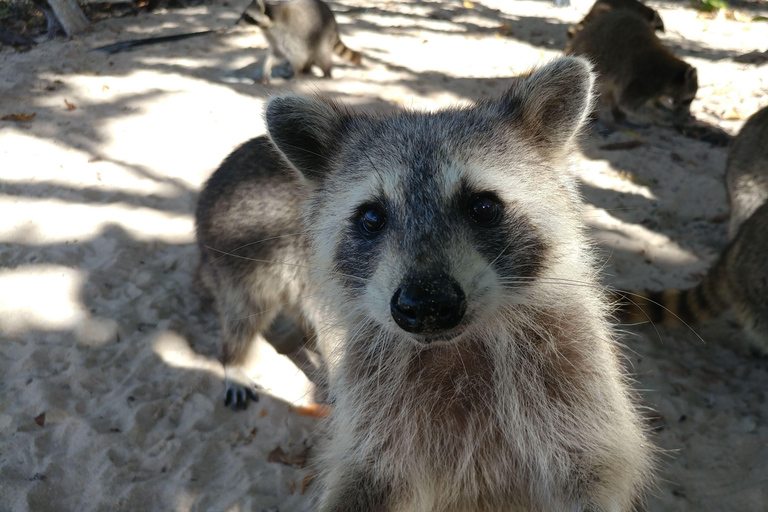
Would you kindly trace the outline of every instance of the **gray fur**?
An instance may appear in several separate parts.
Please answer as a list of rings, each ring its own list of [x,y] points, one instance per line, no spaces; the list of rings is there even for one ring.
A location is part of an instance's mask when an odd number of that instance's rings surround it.
[[[304,73],[308,73],[313,65],[319,66],[325,77],[330,77],[334,53],[356,64],[360,64],[361,54],[348,49],[341,41],[336,21],[330,8],[320,0],[290,0],[282,2],[271,2],[264,0],[254,0],[245,11],[242,19],[261,28],[269,45],[269,52],[263,67],[262,80],[268,82],[272,75],[272,68],[286,60],[292,68],[294,76]]]
[[[729,239],[733,239],[744,221],[751,216],[757,208],[768,200],[768,106],[754,114],[745,124],[739,134],[734,140],[729,153],[726,174],[726,182],[728,190],[731,210],[730,214]]]
[[[245,375],[242,367],[258,335],[262,335],[282,352],[294,355],[302,366],[308,366],[305,344],[311,344],[311,323],[302,299],[307,295],[307,245],[299,213],[303,203],[300,182],[265,136],[248,141],[232,153],[206,183],[200,195],[196,211],[196,232],[202,258],[197,275],[213,296],[220,316],[223,342],[223,361],[227,375],[227,392],[235,409],[247,406],[247,394],[254,385]]]
[[[233,154],[206,186],[198,213],[198,237],[232,250],[240,245],[300,229],[305,238],[249,251],[254,259],[240,263],[225,257],[208,269],[210,286],[222,297],[251,297],[251,314],[266,311],[262,303],[289,304],[289,314],[313,328],[327,367],[334,408],[329,425],[330,438],[316,463],[320,479],[319,511],[442,512],[510,512],[632,511],[649,480],[651,454],[620,365],[592,255],[581,221],[581,201],[570,163],[579,131],[591,109],[594,78],[587,61],[567,57],[517,79],[501,98],[432,113],[403,112],[385,117],[355,113],[324,99],[286,95],[272,98],[265,109],[269,136],[301,180],[294,179],[261,137]],[[407,286],[423,284],[428,291],[435,278],[459,285],[467,300],[459,325],[438,331],[408,332],[393,319],[394,298]],[[498,210],[492,221],[481,223],[471,209],[490,197]],[[386,216],[372,234],[363,222],[371,210]],[[285,270],[263,260],[300,262],[298,269]],[[232,313],[244,312],[240,301]]]

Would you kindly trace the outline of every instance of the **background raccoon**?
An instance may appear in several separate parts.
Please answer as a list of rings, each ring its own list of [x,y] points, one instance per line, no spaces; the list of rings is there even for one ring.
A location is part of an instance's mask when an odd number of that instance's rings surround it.
[[[231,364],[252,342],[243,334],[266,328],[277,310],[311,324],[327,364],[334,409],[330,419],[330,439],[316,465],[322,481],[319,511],[575,511],[630,511],[647,483],[651,456],[624,378],[580,216],[581,206],[576,180],[568,168],[576,137],[591,109],[594,78],[587,61],[566,57],[516,80],[501,98],[432,113],[405,112],[386,116],[353,113],[329,101],[289,95],[270,99],[265,111],[270,139],[290,163],[290,169],[262,137],[251,141],[231,155],[206,185],[198,212],[198,235],[203,253],[202,270],[220,305],[225,341],[225,364]],[[245,254],[248,259],[225,257],[207,247]]]
[[[650,321],[674,325],[683,322],[690,323],[706,321],[731,308],[758,350],[768,354],[768,160],[768,107],[751,116],[734,141],[729,155],[726,174],[731,210],[729,233],[730,243],[716,263],[697,286],[683,291],[673,289],[656,292],[640,292],[623,297],[623,313],[629,321]]]
[[[763,204],[768,201],[768,108],[764,108],[752,116],[745,124],[739,134],[734,140],[730,150],[727,164],[726,181],[729,197],[730,208],[729,241],[735,237],[741,225]]]
[[[252,344],[264,342],[262,335],[281,352],[295,357],[300,366],[307,368],[304,350],[311,346],[311,324],[302,302],[307,292],[307,246],[299,213],[303,203],[303,194],[298,180],[267,138],[263,136],[247,142],[231,153],[206,183],[199,197],[196,212],[196,233],[201,255],[197,276],[214,297],[221,323],[223,346],[222,359],[227,373],[225,404],[236,410],[246,408],[249,399],[256,399],[253,384],[244,372],[243,367]]]
[[[698,89],[698,82],[696,69],[677,57],[661,43],[645,17],[629,9],[616,9],[598,16],[575,34],[568,53],[587,57],[594,63],[599,76],[601,99],[611,108],[615,119],[620,122],[629,113],[643,120],[660,121],[683,121],[690,115],[690,105]]]
[[[308,73],[313,65],[319,66],[324,77],[330,77],[334,53],[347,60],[359,65],[361,60],[361,54],[347,48],[341,40],[333,13],[327,5],[320,0],[291,0],[284,2],[274,3],[263,0],[253,0],[241,18],[244,22],[260,26],[269,45],[269,51],[263,66],[262,80],[269,82],[274,66],[287,60],[296,76],[302,73]]]
[[[618,9],[625,9],[633,11],[645,18],[655,30],[664,32],[664,24],[658,12],[637,0],[599,0],[594,3],[592,7],[585,17],[576,25],[569,27],[567,35],[569,42],[565,52],[568,52],[572,38],[578,32],[588,23],[597,17],[610,11]]]

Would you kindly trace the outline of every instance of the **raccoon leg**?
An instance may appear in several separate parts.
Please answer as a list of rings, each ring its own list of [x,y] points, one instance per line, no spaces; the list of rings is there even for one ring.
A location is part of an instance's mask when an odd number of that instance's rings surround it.
[[[270,84],[272,76],[272,71],[278,59],[273,53],[272,51],[269,51],[264,61],[262,69],[262,74],[260,80],[261,84]]]
[[[316,57],[315,62],[322,72],[324,78],[331,78],[332,60],[332,54],[329,52],[319,52]]]
[[[266,342],[260,334],[267,329],[277,312],[262,309],[251,295],[239,285],[226,287],[222,285],[219,290],[225,292],[218,294],[217,299],[222,329],[223,353],[222,361],[225,369],[225,404],[235,410],[245,410],[249,400],[258,401],[255,383],[248,377],[244,365],[251,350],[258,347],[259,342]]]
[[[266,339],[279,353],[288,357],[309,379],[316,386],[323,389],[326,387],[325,368],[322,360],[314,351],[315,334],[304,329],[299,323],[284,313],[280,313],[273,321],[268,331],[263,334]]]

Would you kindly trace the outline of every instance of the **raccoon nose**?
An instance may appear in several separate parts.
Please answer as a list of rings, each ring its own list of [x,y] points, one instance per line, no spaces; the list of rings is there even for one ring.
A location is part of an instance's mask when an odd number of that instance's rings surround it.
[[[460,322],[466,310],[466,297],[458,283],[448,276],[414,279],[400,286],[392,297],[390,305],[392,317],[399,326],[407,332],[418,333],[434,333],[456,327]]]

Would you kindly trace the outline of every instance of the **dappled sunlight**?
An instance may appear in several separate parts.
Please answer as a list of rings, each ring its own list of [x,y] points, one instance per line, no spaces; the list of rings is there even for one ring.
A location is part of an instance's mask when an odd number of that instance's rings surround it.
[[[618,193],[633,194],[651,200],[658,200],[651,188],[652,183],[647,181],[643,182],[641,178],[627,171],[618,171],[607,165],[607,161],[591,161],[587,160],[582,163],[582,170],[581,181],[594,187],[606,190],[611,190]]]
[[[96,236],[110,225],[118,225],[137,240],[149,240],[160,239],[170,243],[191,243],[194,239],[194,226],[192,213],[184,214],[158,211],[154,209],[115,204],[108,205],[98,204],[74,204],[56,199],[48,199],[44,200],[21,198],[6,201],[0,194],[0,240],[8,243],[31,244],[78,241]]]
[[[625,222],[613,216],[603,209],[588,206],[585,210],[585,220],[588,226],[594,229],[593,237],[608,249],[619,249],[640,254],[652,255],[656,263],[672,265],[686,265],[700,261],[700,259],[687,250],[683,248],[668,236],[651,230],[642,225]]]
[[[260,337],[251,350],[246,365],[249,375],[262,390],[293,405],[305,405],[313,403],[313,385],[302,371],[298,368],[285,356],[277,353],[273,346]],[[218,361],[201,355],[195,352],[184,337],[172,330],[166,330],[157,334],[152,342],[153,350],[164,362],[172,367],[206,371],[223,380],[225,376],[222,364]]]
[[[46,331],[71,330],[79,342],[89,346],[99,346],[115,339],[117,328],[117,321],[110,319],[93,317],[81,302],[79,296],[88,273],[63,266],[49,265],[29,265],[21,267],[0,270],[0,334],[17,337],[31,330]]]
[[[165,363],[173,367],[180,368],[203,370],[212,374],[224,380],[224,369],[220,362],[196,353],[189,345],[187,341],[181,335],[174,331],[167,330],[161,332],[155,336],[153,343],[153,350]]]

